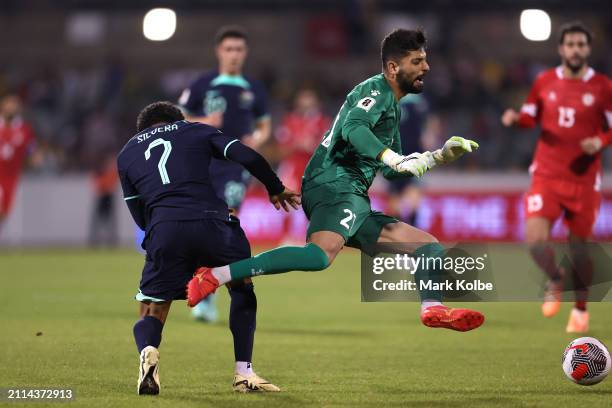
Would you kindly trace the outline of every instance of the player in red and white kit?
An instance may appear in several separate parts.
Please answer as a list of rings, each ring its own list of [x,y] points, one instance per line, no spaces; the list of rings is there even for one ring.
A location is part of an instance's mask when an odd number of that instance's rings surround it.
[[[597,73],[587,65],[592,37],[588,29],[577,22],[562,26],[558,50],[563,64],[539,74],[520,112],[509,109],[505,111],[501,119],[504,126],[533,127],[540,123],[541,133],[530,169],[532,183],[525,197],[526,229],[526,240],[535,261],[550,278],[542,308],[543,315],[550,318],[559,311],[564,276],[567,272],[556,264],[554,250],[548,243],[551,227],[561,215],[569,229],[569,238],[576,302],[571,312],[566,331],[580,333],[588,332],[589,316],[585,306],[594,268],[585,242],[590,238],[599,209],[601,198],[600,188],[601,150],[612,141],[612,93],[611,82],[605,75]]]
[[[318,95],[313,89],[303,88],[295,94],[293,110],[282,117],[281,124],[275,132],[275,137],[277,141],[281,160],[278,170],[279,177],[288,188],[299,192],[301,188],[302,177],[313,152],[321,142],[321,136],[330,128],[331,118],[322,112]],[[294,212],[287,215],[287,229],[285,244],[292,243],[299,243],[304,241],[304,235],[308,222],[303,212]]]
[[[9,95],[0,100],[0,227],[9,214],[16,189],[25,159],[31,148],[34,139],[32,128],[21,118],[21,103],[19,98],[15,95]]]
[[[321,142],[321,135],[330,127],[331,119],[321,111],[319,99],[317,93],[311,89],[305,88],[298,91],[294,99],[294,109],[284,116],[280,125],[275,134],[282,158],[278,171],[280,177],[288,188],[299,191],[301,187],[302,177],[306,167],[315,149]]]

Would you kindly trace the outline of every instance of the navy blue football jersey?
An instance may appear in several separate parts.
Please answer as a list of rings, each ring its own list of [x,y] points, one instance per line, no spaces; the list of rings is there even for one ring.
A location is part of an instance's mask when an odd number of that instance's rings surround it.
[[[223,113],[223,124],[220,130],[225,134],[239,140],[253,132],[256,121],[269,116],[266,90],[260,82],[240,75],[234,76],[222,74],[215,70],[205,74],[192,83],[190,87],[184,90],[178,101],[182,109],[192,116],[206,116],[219,111]],[[213,167],[211,171],[213,175],[230,180],[242,178],[242,168],[231,162],[213,160]]]
[[[192,83],[190,87],[184,90],[179,100],[179,105],[192,116],[206,116],[219,111],[223,113],[223,124],[220,130],[225,134],[234,138],[240,139],[244,136],[252,133],[256,121],[268,116],[268,109],[267,96],[264,88],[261,83],[243,76],[232,76],[221,74],[215,70],[202,76]]]
[[[238,141],[234,138],[228,137],[215,128],[204,124],[179,121],[146,129],[132,137],[119,154],[117,159],[119,176],[126,201],[138,199],[144,206],[147,231],[160,221],[204,219],[208,218],[229,219],[228,206],[215,193],[210,183],[209,165],[212,158],[225,159],[228,147]]]
[[[415,94],[408,94],[402,98],[399,102],[401,114],[400,123],[400,132],[402,151],[405,154],[410,154],[416,152],[422,152],[423,149],[421,139],[429,108],[427,101],[423,96]]]

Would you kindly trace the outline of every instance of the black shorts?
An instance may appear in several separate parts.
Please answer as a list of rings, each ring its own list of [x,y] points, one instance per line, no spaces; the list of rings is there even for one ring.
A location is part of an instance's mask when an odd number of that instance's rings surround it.
[[[145,240],[146,258],[140,285],[140,290],[135,298],[140,301],[161,302],[186,298],[186,286],[197,268],[201,266],[216,267],[251,257],[250,245],[237,219],[233,217],[231,220],[209,219],[182,221],[166,221],[155,224]]]

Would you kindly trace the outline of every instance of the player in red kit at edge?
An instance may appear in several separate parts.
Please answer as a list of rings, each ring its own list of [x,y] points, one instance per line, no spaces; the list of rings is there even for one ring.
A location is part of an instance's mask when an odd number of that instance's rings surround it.
[[[0,102],[0,228],[8,215],[12,204],[16,188],[24,163],[26,157],[29,152],[33,142],[33,132],[31,128],[21,117],[21,103],[19,99],[16,95],[7,95]]]
[[[600,188],[601,150],[612,142],[612,90],[610,80],[587,65],[587,59],[590,55],[592,35],[580,22],[565,24],[561,29],[558,51],[562,61],[561,65],[540,74],[535,81],[528,96],[519,113],[511,109],[506,110],[501,118],[504,126],[534,127],[539,121],[541,133],[530,169],[532,183],[525,197],[526,229],[526,240],[533,258],[538,265],[548,276],[549,280],[542,307],[543,316],[551,317],[559,311],[564,278],[568,272],[572,272],[576,299],[566,328],[566,332],[583,333],[588,331],[589,317],[586,307],[588,288],[592,279],[593,267],[586,243],[590,236],[599,210],[601,198]],[[574,271],[568,271],[556,264],[554,249],[548,244],[551,227],[561,214],[569,230],[569,247]]]

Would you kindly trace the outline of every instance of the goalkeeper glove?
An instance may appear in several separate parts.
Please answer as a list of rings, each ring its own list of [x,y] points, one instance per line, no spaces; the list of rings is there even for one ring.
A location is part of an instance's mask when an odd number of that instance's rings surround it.
[[[418,178],[422,176],[425,172],[435,165],[435,161],[430,152],[425,152],[430,154],[429,155],[418,153],[413,153],[407,156],[403,156],[396,153],[389,149],[386,149],[381,156],[381,161],[393,170],[400,173],[409,173]]]
[[[433,157],[438,165],[454,161],[460,157],[465,153],[474,151],[478,149],[479,145],[474,141],[457,136],[453,136],[447,140],[442,148],[433,152]]]

